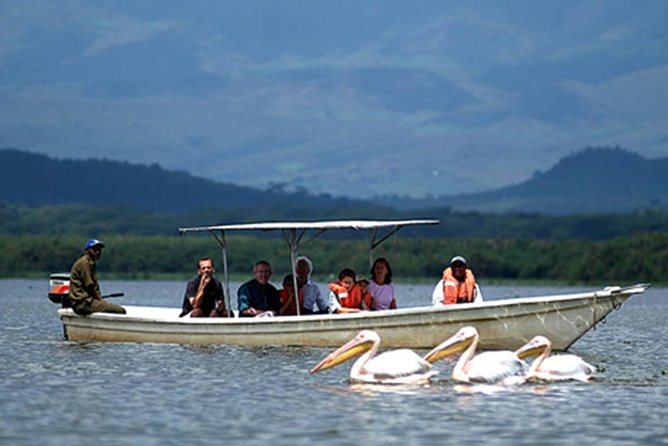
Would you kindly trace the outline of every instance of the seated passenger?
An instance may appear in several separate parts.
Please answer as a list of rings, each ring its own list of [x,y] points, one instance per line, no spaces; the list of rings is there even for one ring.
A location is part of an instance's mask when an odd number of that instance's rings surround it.
[[[279,315],[297,315],[296,304],[295,306],[294,277],[292,274],[287,274],[283,280],[283,288],[279,292],[279,296],[282,305],[279,311]],[[304,301],[304,295],[301,289],[299,292],[300,312],[302,312]]]
[[[281,304],[277,289],[269,282],[272,272],[271,266],[268,261],[261,260],[254,265],[254,278],[243,284],[239,288],[237,292],[238,302],[238,309],[240,317],[253,317],[268,312],[274,314],[278,314],[281,308]]]
[[[482,295],[475,281],[475,277],[471,270],[467,267],[467,262],[465,258],[461,256],[456,256],[451,259],[450,266],[443,271],[443,277],[437,284],[434,289],[432,296],[432,306],[439,306],[459,303],[482,302]]]
[[[333,282],[329,284],[330,291],[329,298],[329,313],[348,313],[359,312],[360,302],[355,302],[354,297],[351,292],[355,286],[355,272],[351,269],[346,268],[339,273],[338,282]]]
[[[353,292],[358,291],[360,295],[359,299],[361,303],[360,309],[365,310],[372,310],[372,298],[371,294],[368,289],[369,281],[365,276],[357,276],[355,288],[354,287]]]
[[[311,279],[311,274],[313,271],[313,266],[309,258],[304,256],[301,256],[296,259],[296,272],[300,294],[303,294],[303,302],[301,310],[301,314],[327,314],[329,305],[328,298],[322,292],[320,286]]]
[[[228,317],[229,315],[225,305],[222,283],[213,276],[215,269],[211,258],[205,257],[198,260],[197,276],[187,283],[186,290],[182,305],[182,310],[180,318],[190,313],[190,317]]]
[[[369,284],[369,288],[372,298],[371,310],[384,310],[397,308],[395,287],[392,281],[392,270],[388,261],[383,257],[379,257],[374,262],[370,270],[371,278]]]

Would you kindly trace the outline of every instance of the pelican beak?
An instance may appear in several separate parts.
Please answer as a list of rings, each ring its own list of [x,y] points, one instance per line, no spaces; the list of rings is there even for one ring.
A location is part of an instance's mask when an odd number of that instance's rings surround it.
[[[371,342],[365,341],[360,342],[356,339],[353,339],[335,351],[330,354],[308,372],[311,374],[330,368],[340,364],[362,354],[370,349],[373,344]]]
[[[469,347],[473,341],[473,338],[464,338],[458,335],[455,335],[440,344],[430,351],[423,359],[431,364],[432,364],[443,358],[460,352]]]
[[[549,341],[545,338],[540,336],[536,336],[524,345],[515,351],[518,358],[523,359],[538,355],[544,352],[549,346]]]

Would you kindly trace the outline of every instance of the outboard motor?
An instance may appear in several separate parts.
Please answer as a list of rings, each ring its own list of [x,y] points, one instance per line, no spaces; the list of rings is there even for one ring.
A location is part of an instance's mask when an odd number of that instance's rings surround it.
[[[50,301],[57,304],[61,304],[63,308],[67,308],[71,306],[69,303],[70,273],[55,273],[50,275],[49,282],[49,288],[48,297]]]

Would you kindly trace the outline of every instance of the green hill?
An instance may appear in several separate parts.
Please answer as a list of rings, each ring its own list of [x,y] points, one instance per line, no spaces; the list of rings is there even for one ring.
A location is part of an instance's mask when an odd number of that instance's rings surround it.
[[[0,202],[38,206],[66,204],[84,204],[98,206],[121,206],[163,213],[189,212],[200,209],[273,208],[290,209],[297,203],[301,206],[334,209],[341,208],[362,208],[368,206],[366,202],[322,195],[310,195],[304,189],[286,193],[279,185],[272,190],[262,190],[225,183],[220,183],[196,177],[185,172],[165,170],[156,164],[145,166],[109,160],[61,160],[13,149],[1,149],[0,154]],[[249,172],[249,175],[262,175],[261,171]]]
[[[403,208],[422,208],[428,206],[446,206],[456,211],[474,211],[486,213],[501,213],[518,212],[557,215],[592,213],[624,213],[649,209],[668,209],[668,158],[646,159],[634,153],[618,148],[587,148],[562,159],[555,166],[544,172],[537,172],[531,180],[515,185],[482,193],[440,197],[428,200],[396,200],[395,203]]]

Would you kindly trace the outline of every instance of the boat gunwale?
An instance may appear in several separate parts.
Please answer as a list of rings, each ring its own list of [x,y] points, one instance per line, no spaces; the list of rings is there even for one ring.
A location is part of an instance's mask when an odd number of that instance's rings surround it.
[[[436,315],[452,313],[467,313],[471,311],[504,308],[511,308],[529,305],[533,306],[553,302],[576,301],[584,299],[603,298],[619,298],[622,303],[631,296],[645,291],[647,285],[642,284],[620,289],[616,287],[594,291],[577,293],[502,299],[477,303],[468,303],[446,306],[425,306],[402,308],[390,310],[340,314],[318,314],[314,315],[263,317],[247,318],[243,317],[227,318],[154,317],[128,314],[96,313],[85,316],[76,315],[71,309],[58,309],[61,318],[87,318],[95,320],[106,320],[160,323],[183,325],[289,325],[296,322],[305,323],[309,322],[356,321],[363,320],[378,321],[388,319],[396,319],[418,315]],[[145,312],[153,309],[161,311],[173,311],[175,316],[181,310],[173,307],[134,306],[130,305],[125,309],[140,309]],[[488,318],[497,318],[496,313],[491,313]]]

